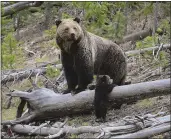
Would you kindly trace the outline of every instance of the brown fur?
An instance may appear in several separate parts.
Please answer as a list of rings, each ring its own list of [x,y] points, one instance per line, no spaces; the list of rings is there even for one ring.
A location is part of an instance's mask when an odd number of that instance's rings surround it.
[[[80,24],[80,19],[76,18],[74,19],[63,19],[61,22],[60,20],[56,21],[57,29],[56,41],[61,50],[62,58],[62,64],[63,64],[66,77],[68,85],[68,92],[71,91],[75,91],[77,92],[82,91],[86,89],[88,84],[91,83],[94,74],[109,75],[112,80],[113,78],[113,83],[119,85],[120,85],[124,84],[126,76],[126,68],[127,64],[126,62],[126,58],[123,51],[122,50],[118,45],[113,42],[86,31],[83,28]],[[76,85],[78,85],[78,88],[76,89]]]
[[[114,84],[112,84],[110,77],[107,75],[99,75],[97,78],[94,99],[94,104],[95,114],[97,119],[95,120],[100,121],[102,120],[105,121],[107,112],[107,109],[109,105],[108,102],[108,96],[109,94],[116,85]]]

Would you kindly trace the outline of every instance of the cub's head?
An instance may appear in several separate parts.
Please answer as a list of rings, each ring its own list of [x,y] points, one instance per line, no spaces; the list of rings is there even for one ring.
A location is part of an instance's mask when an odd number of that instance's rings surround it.
[[[97,81],[96,79],[97,85],[104,85],[111,84],[113,80],[111,79],[110,78],[108,75],[101,75],[97,76]]]
[[[73,41],[73,42],[78,40],[81,36],[83,32],[81,27],[80,24],[80,19],[76,17],[75,19],[67,19],[57,20],[55,21],[57,28],[57,37],[59,37],[64,41]]]

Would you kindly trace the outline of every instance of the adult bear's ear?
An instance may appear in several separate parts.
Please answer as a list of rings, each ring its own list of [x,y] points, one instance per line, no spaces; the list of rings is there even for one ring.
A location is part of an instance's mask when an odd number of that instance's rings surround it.
[[[78,23],[80,23],[81,19],[78,17],[77,17],[73,20],[76,21]]]
[[[62,21],[58,19],[57,20],[56,18],[55,23],[58,28],[59,25]]]

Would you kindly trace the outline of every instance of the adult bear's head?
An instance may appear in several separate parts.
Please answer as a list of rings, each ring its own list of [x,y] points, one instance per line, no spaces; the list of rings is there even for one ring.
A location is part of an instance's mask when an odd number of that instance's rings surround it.
[[[63,41],[67,42],[68,41],[76,42],[75,41],[79,40],[83,33],[82,28],[80,25],[80,19],[76,17],[75,19],[67,19],[57,20],[55,21],[57,28],[57,37],[60,37]]]

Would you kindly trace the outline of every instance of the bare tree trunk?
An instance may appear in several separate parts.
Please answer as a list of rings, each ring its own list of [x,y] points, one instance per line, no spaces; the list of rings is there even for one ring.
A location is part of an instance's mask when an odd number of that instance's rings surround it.
[[[158,13],[157,10],[158,12],[157,6],[158,8],[158,4],[156,1],[153,5],[153,11],[154,17],[153,22],[154,20],[153,31],[152,33],[153,37],[154,44],[155,46],[157,42],[156,42],[155,38],[155,34],[157,29],[158,24],[157,15],[158,17]]]
[[[16,36],[15,36],[17,41],[18,40],[20,39],[20,34],[19,33],[20,25],[19,27],[20,23],[20,14],[18,13],[14,18],[14,28],[16,32]]]
[[[158,2],[157,1],[153,4],[153,8],[154,20],[153,32],[153,36],[155,34],[158,24],[158,19],[157,21],[158,13]]]
[[[10,5],[6,7],[5,7],[1,10],[3,11],[1,16],[3,17],[9,15],[13,14],[17,12],[25,9],[31,7],[36,7],[40,6],[43,2],[41,1],[31,2],[33,1],[28,1],[26,2],[18,2],[12,5]]]
[[[125,30],[124,35],[127,35],[127,29],[128,15],[128,2],[125,2],[124,14],[125,16]]]
[[[46,2],[45,7],[45,29],[48,29],[49,27],[50,21],[51,23],[52,15],[51,17],[52,13],[52,9],[53,5],[52,6],[51,2]]]
[[[58,17],[57,17],[60,21],[62,18],[62,8],[60,7],[58,7]]]
[[[29,105],[29,113],[27,113],[21,117],[15,120],[2,122],[2,124],[16,124],[24,122],[28,123],[29,122],[35,120],[45,120],[57,117],[61,117],[75,114],[82,113],[90,112],[93,110],[94,90],[90,91],[91,90],[80,92],[80,93],[73,96],[70,94],[61,95],[55,93],[51,90],[45,88],[41,88],[41,89],[36,90],[31,93],[19,91],[15,91],[9,95],[13,97],[22,97],[20,98],[26,100]],[[159,80],[148,82],[144,82],[136,84],[126,85],[122,86],[118,86],[113,89],[109,96],[110,101],[112,105],[115,104],[120,104],[142,99],[170,94],[170,79],[165,79],[163,80]]]

